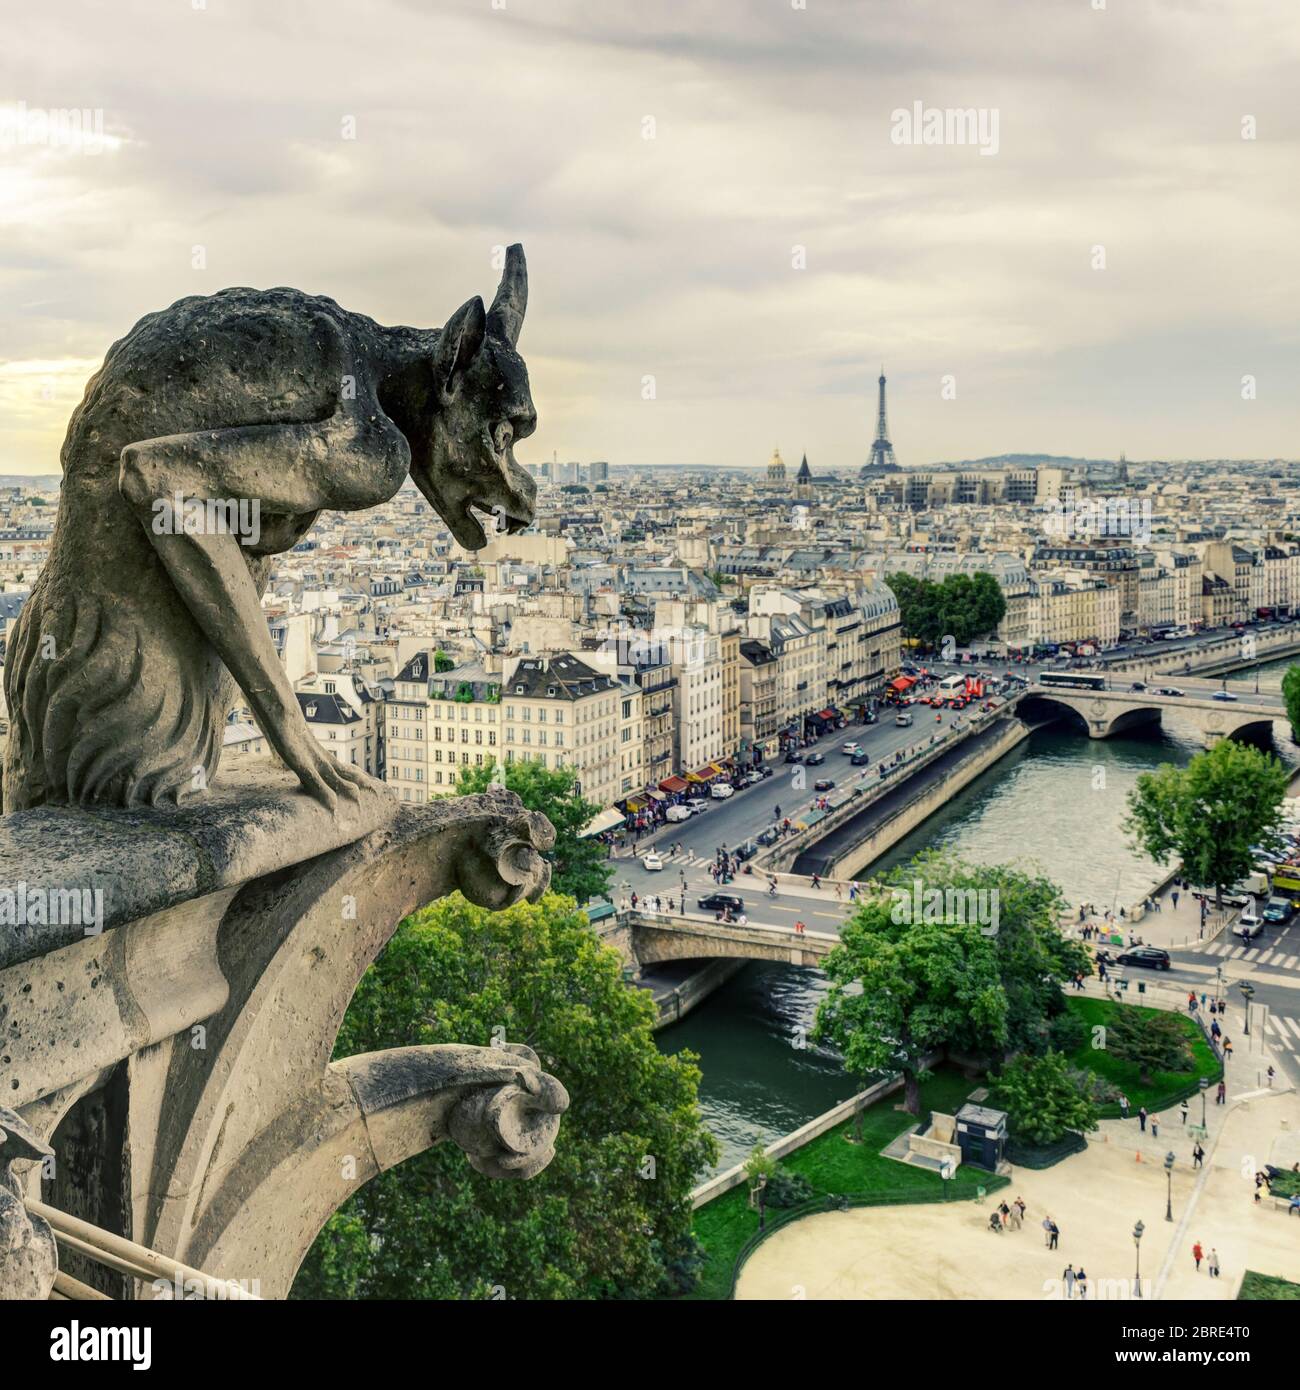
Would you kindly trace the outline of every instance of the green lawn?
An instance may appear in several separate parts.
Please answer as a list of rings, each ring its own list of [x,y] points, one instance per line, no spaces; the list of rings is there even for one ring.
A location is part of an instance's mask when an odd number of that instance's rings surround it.
[[[1154,1072],[1148,1085],[1139,1082],[1137,1065],[1117,1058],[1104,1049],[1092,1047],[1090,1039],[1070,1056],[1075,1067],[1090,1070],[1124,1092],[1130,1101],[1130,1115],[1144,1105],[1151,1109],[1152,1102],[1166,1100],[1170,1095],[1196,1086],[1201,1075],[1216,1083],[1222,1073],[1221,1066],[1197,1024],[1190,1018],[1180,1014],[1179,1018],[1187,1032],[1192,1048],[1193,1064],[1187,1072]],[[1141,1006],[1116,1003],[1110,1000],[1074,997],[1067,999],[1067,1006],[1082,1018],[1089,1029],[1107,1025],[1118,1009],[1140,1008],[1150,1015],[1159,1011]],[[1113,1116],[1119,1112],[1113,1104],[1103,1107],[1102,1115]]]
[[[1239,1300],[1258,1301],[1300,1301],[1300,1285],[1275,1276],[1270,1276],[1247,1270],[1244,1276],[1242,1285],[1238,1296]]]
[[[872,1105],[863,1115],[863,1140],[859,1145],[846,1141],[853,1128],[852,1118],[780,1161],[784,1170],[805,1175],[817,1195],[878,1193],[895,1201],[935,1201],[942,1193],[942,1180],[934,1173],[882,1157],[880,1151],[894,1138],[916,1123],[916,1118],[894,1108],[901,1100],[901,1090]],[[694,1229],[708,1258],[698,1287],[689,1297],[697,1299],[728,1299],[733,1266],[741,1247],[758,1229],[757,1213],[749,1209],[747,1183],[713,1200],[695,1214]],[[944,1066],[921,1089],[921,1115],[927,1121],[931,1110],[952,1114],[979,1084]],[[991,1190],[1005,1185],[1006,1179],[963,1165],[950,1183],[953,1198],[973,1197],[978,1186]],[[779,1209],[768,1208],[769,1223],[781,1215]]]

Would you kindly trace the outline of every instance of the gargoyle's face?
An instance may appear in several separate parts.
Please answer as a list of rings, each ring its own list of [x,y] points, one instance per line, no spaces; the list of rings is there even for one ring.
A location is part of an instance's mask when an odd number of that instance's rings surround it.
[[[526,303],[527,287],[522,248],[510,247],[499,294],[488,312],[477,297],[458,310],[442,331],[432,363],[434,412],[421,440],[413,439],[411,477],[462,546],[475,551],[486,543],[485,521],[511,533],[526,529],[535,515],[536,484],[513,458],[513,443],[535,431],[536,417],[525,364],[515,349]]]

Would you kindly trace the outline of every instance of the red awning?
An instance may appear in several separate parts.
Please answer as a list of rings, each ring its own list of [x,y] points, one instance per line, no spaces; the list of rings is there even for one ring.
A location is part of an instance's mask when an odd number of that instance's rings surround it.
[[[890,682],[890,688],[900,692],[908,690],[916,683],[914,678],[903,676],[899,676]]]
[[[819,713],[817,717],[823,720],[831,721],[839,717],[836,711],[829,709],[825,709]]]
[[[672,776],[663,780],[659,784],[660,789],[668,793],[680,793],[687,790],[687,782],[679,776]]]

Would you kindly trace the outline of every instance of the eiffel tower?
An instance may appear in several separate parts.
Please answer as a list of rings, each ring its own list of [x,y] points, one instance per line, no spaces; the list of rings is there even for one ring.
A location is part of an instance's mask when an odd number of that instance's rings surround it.
[[[882,366],[879,381],[879,399],[876,437],[873,443],[870,458],[862,473],[896,471],[898,467],[889,437],[886,409],[886,379]]]

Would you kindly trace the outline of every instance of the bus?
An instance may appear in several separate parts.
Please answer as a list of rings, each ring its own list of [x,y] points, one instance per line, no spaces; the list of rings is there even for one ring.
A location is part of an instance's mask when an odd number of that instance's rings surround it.
[[[1101,675],[1071,672],[1044,672],[1039,675],[1038,683],[1043,686],[1082,690],[1100,691],[1107,689],[1107,678]]]
[[[962,675],[951,675],[940,680],[937,687],[938,692],[946,698],[965,691],[966,687],[966,677]]]

